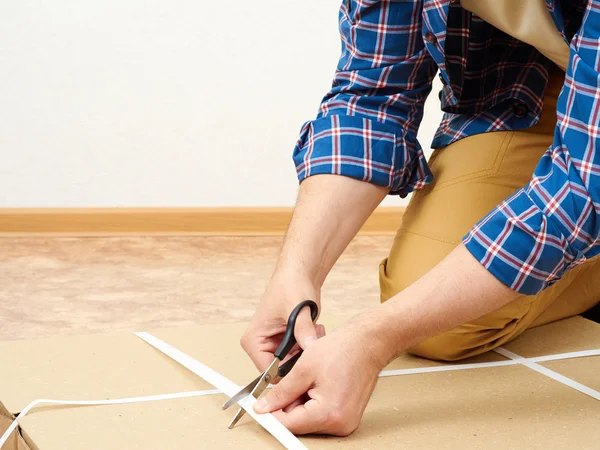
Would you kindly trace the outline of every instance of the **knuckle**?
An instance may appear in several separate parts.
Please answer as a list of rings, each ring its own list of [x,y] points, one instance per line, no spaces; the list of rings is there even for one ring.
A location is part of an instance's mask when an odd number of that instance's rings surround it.
[[[348,436],[354,432],[358,426],[358,423],[348,421],[341,425],[339,430],[338,431],[338,435],[343,437]]]
[[[239,343],[243,350],[244,349],[247,353],[249,346],[249,337],[245,332],[240,339]]]
[[[344,418],[342,413],[339,409],[335,408],[328,411],[327,415],[327,419],[326,421],[329,428],[333,430],[337,430],[339,428],[343,425]]]
[[[287,396],[287,391],[285,387],[282,388],[281,385],[277,385],[270,393],[271,399],[269,400],[272,400],[278,403],[284,400]]]
[[[353,433],[356,429],[359,424],[350,417],[344,412],[342,408],[336,408],[329,411],[328,410],[326,422],[328,431],[338,436],[344,437],[349,435]]]
[[[282,382],[280,382],[272,391],[273,396],[278,399],[281,399],[287,396],[288,390],[286,383]]]

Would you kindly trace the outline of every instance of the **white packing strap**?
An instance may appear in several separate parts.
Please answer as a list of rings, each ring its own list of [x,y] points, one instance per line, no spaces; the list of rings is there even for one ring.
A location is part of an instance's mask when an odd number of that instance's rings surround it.
[[[136,335],[155,348],[171,358],[215,387],[228,396],[233,397],[240,389],[240,387],[219,373],[161,340],[148,333],[141,332]],[[264,428],[271,434],[286,448],[292,450],[298,449],[307,450],[306,446],[271,414],[258,414],[254,411],[253,407],[257,400],[253,396],[249,395],[237,403],[244,409]]]
[[[416,374],[462,370],[484,368],[494,367],[516,365],[520,363],[517,361],[509,360],[507,361],[503,361],[480,363],[459,364],[453,365],[445,365],[422,368],[400,369],[381,371],[378,377],[385,377]]]
[[[600,349],[595,350],[589,350],[574,352],[550,355],[538,357],[517,359],[510,358],[509,360],[481,363],[474,363],[436,366],[423,368],[398,369],[382,371],[378,377],[385,377],[406,375],[427,373],[453,371],[506,366],[523,364],[523,360],[534,363],[548,361],[570,359],[594,356],[600,356]],[[503,355],[499,350],[507,351],[501,347],[496,352]]]
[[[569,359],[584,357],[596,356],[600,356],[600,349],[596,349],[594,350],[588,350],[566,353],[550,355],[539,357],[527,358],[527,361],[536,362],[541,362],[558,360]]]
[[[183,392],[139,397],[123,398],[119,399],[105,400],[76,401],[68,400],[39,399],[35,400],[25,407],[17,416],[5,432],[0,439],[0,450],[6,442],[11,434],[18,426],[18,420],[26,415],[35,407],[41,405],[84,406],[97,406],[136,403],[194,397],[218,394],[222,392],[214,388],[214,390],[210,390]]]
[[[507,350],[503,348],[496,348],[494,351],[501,355],[511,359],[531,369],[549,377],[576,390],[600,401],[600,392],[599,392],[565,376],[549,369],[539,364]]]

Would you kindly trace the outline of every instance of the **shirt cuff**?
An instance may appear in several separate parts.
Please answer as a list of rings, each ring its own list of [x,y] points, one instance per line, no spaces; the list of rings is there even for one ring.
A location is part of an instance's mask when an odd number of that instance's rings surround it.
[[[416,139],[398,132],[398,128],[358,116],[331,115],[307,122],[303,127],[293,153],[293,157],[299,181],[316,174],[337,174],[376,184],[390,189],[390,194],[396,194],[403,197],[431,182],[433,178],[422,150]]]
[[[515,194],[500,205],[481,221],[464,237],[463,242],[468,250],[486,269],[507,286],[519,293],[527,295],[535,295],[553,284],[561,278],[565,272],[586,261],[584,254],[570,246],[558,227],[543,212],[522,188]]]

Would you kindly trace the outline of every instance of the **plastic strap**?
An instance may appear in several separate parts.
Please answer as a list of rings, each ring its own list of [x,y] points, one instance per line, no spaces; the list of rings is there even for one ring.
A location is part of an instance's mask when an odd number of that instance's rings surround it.
[[[503,348],[496,348],[494,351],[501,355],[511,359],[529,368],[555,380],[589,396],[598,400],[600,400],[600,392],[599,392],[565,376],[549,369],[539,364],[507,350]]]
[[[11,434],[18,427],[18,420],[25,416],[36,406],[43,405],[84,406],[94,406],[113,405],[133,403],[138,403],[164,400],[212,395],[222,393],[218,390],[206,390],[202,391],[196,391],[138,397],[125,398],[108,400],[92,400],[88,401],[68,400],[39,399],[35,400],[28,405],[19,413],[0,439],[0,450],[6,442]]]
[[[232,397],[239,391],[240,387],[219,373],[161,340],[147,333],[136,333],[136,335],[152,346],[165,354],[215,387],[228,396]],[[253,407],[257,400],[252,396],[248,396],[237,403],[243,408],[264,428],[271,434],[286,448],[291,450],[298,449],[308,449],[296,437],[271,414],[258,414],[254,411]]]

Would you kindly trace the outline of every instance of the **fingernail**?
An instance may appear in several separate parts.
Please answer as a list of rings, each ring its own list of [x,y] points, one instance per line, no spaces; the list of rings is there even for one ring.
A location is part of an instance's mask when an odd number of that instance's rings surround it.
[[[315,341],[316,341],[316,338],[312,336],[308,336],[310,337],[305,338],[303,342],[304,346],[304,348],[308,347],[310,345]]]
[[[263,410],[266,409],[267,405],[267,400],[263,398],[263,399],[258,400],[256,404],[255,405],[255,409]]]

